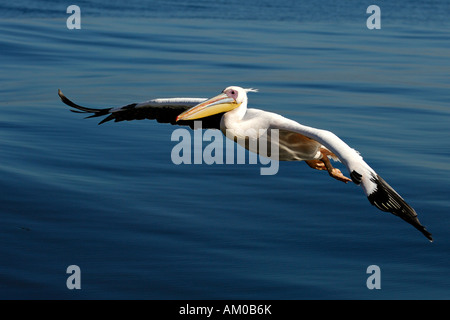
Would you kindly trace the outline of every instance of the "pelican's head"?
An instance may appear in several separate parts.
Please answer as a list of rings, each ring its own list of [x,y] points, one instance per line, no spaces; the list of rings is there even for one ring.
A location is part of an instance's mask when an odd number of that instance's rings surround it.
[[[176,121],[183,120],[191,120],[198,119],[210,116],[216,114],[230,111],[237,108],[243,104],[247,102],[247,92],[255,92],[258,90],[252,89],[245,89],[240,87],[234,86],[230,86],[223,90],[221,94],[197,105],[178,115]]]

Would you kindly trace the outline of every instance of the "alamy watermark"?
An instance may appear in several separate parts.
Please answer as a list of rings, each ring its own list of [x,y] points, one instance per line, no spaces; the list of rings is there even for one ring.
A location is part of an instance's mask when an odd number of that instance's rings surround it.
[[[379,6],[375,5],[371,5],[367,8],[366,13],[372,15],[367,18],[366,25],[369,30],[377,29],[381,29],[381,10]]]
[[[71,15],[67,18],[66,24],[67,28],[71,30],[76,29],[81,29],[81,8],[77,5],[71,5],[67,7],[66,12]],[[381,10],[379,6],[375,5],[371,5],[366,9],[366,13],[372,15],[367,18],[366,23],[367,28],[371,30],[376,29],[381,29]]]
[[[66,285],[69,290],[77,289],[81,289],[81,270],[79,266],[77,265],[71,265],[67,267],[66,272],[66,273],[71,275],[66,279]]]
[[[184,164],[200,164],[204,163],[209,165],[214,164],[261,164],[260,175],[275,175],[279,169],[279,129],[259,130],[249,129],[239,133],[237,138],[234,131],[227,130],[225,135],[226,137],[224,144],[224,135],[221,131],[213,129],[202,130],[202,121],[195,121],[193,135],[192,131],[182,128],[174,130],[171,136],[171,141],[179,141],[172,149],[171,156],[172,162],[177,165]],[[248,162],[247,159],[245,149],[237,147],[236,143],[247,148],[251,152],[248,152]],[[203,148],[203,142],[209,143]]]
[[[69,7],[68,5],[66,12],[70,14],[72,14],[67,18],[66,22],[66,25],[69,30],[76,29],[81,29],[81,10],[79,6],[75,5],[70,5]]]
[[[379,266],[377,265],[371,265],[367,267],[366,273],[371,275],[367,278],[366,284],[367,288],[371,290],[376,289],[381,289],[381,270]]]

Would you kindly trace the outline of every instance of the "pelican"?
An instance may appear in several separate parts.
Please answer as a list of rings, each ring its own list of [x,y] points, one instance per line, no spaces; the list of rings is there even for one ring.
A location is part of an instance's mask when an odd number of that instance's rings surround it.
[[[194,121],[202,121],[202,128],[217,129],[222,131],[227,137],[236,141],[246,141],[242,145],[250,150],[249,146],[249,141],[261,139],[261,133],[276,129],[278,133],[278,159],[282,161],[304,161],[312,168],[318,170],[326,170],[331,177],[345,183],[351,182],[361,186],[370,203],[382,211],[394,214],[418,229],[429,241],[433,241],[431,233],[419,222],[416,211],[381,177],[364,161],[361,155],[332,132],[303,125],[293,120],[284,117],[278,114],[248,107],[248,98],[247,93],[258,91],[254,89],[246,89],[236,86],[229,86],[218,95],[210,99],[202,98],[174,98],[150,100],[142,103],[133,103],[122,107],[104,108],[87,108],[76,104],[70,100],[58,89],[59,96],[64,103],[76,110],[70,110],[79,113],[90,114],[87,118],[105,116],[98,124],[113,120],[117,122],[126,120],[149,119],[154,119],[160,122],[175,125],[187,125],[194,129]],[[350,178],[346,177],[342,172],[331,164],[330,159],[342,162],[348,171]],[[262,150],[251,150],[258,153]],[[248,132],[253,132],[249,137]]]

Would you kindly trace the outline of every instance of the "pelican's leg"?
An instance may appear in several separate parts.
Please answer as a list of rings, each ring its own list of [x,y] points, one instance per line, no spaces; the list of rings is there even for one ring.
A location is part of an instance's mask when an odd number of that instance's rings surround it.
[[[321,160],[305,160],[305,161],[309,167],[310,167],[317,170],[327,170],[327,169],[323,161]]]
[[[319,160],[323,162],[323,163],[330,176],[338,180],[346,183],[352,180],[346,177],[345,177],[339,169],[333,167],[327,155],[322,152],[322,158]]]

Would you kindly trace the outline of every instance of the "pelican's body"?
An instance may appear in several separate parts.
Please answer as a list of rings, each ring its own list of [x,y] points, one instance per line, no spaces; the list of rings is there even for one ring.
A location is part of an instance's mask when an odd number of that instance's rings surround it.
[[[179,98],[151,100],[143,103],[136,103],[117,108],[94,109],[82,107],[69,100],[59,90],[59,95],[64,103],[81,111],[74,112],[93,113],[90,117],[107,116],[101,123],[111,120],[120,121],[146,118],[174,124],[193,126],[193,121],[202,121],[204,128],[211,128],[220,129],[224,135],[240,144],[251,151],[284,161],[304,161],[311,167],[318,170],[327,170],[330,176],[345,183],[352,181],[361,187],[371,203],[381,210],[393,213],[414,226],[432,242],[431,234],[420,224],[415,210],[366,163],[356,150],[350,147],[332,132],[302,125],[295,121],[274,113],[257,109],[247,108],[248,102],[247,93],[255,90],[232,86],[227,88],[219,95],[211,99],[197,98]],[[269,154],[259,146],[263,138],[271,145],[276,143],[278,152],[275,154]],[[331,165],[329,158],[341,161],[347,168],[350,178],[345,177],[340,170]]]
[[[281,161],[291,161],[318,160],[322,158],[322,154],[320,150],[324,150],[324,146],[314,140],[294,131],[283,129],[277,124],[284,122],[288,123],[289,119],[283,117],[274,113],[256,109],[249,108],[241,119],[235,116],[230,112],[226,113],[222,118],[220,129],[226,135],[234,137],[239,142],[245,140],[254,140],[259,141],[262,137],[267,138],[268,143],[278,143],[279,150],[276,158]],[[246,141],[242,146],[254,152],[258,153],[261,152],[248,146],[257,145],[259,144]],[[270,131],[274,129],[278,130],[278,142],[272,141]]]

